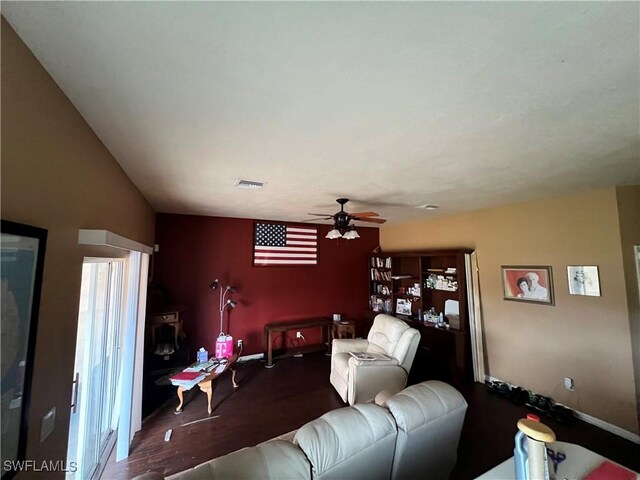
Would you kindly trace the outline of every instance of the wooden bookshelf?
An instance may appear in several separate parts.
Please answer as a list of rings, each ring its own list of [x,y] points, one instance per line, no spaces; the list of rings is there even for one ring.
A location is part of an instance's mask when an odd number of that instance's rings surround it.
[[[461,383],[472,379],[472,371],[467,296],[465,256],[473,250],[459,249],[435,251],[378,253],[370,255],[370,300],[371,318],[378,313],[386,313],[402,318],[421,332],[421,342],[412,370],[412,376],[415,380],[438,379],[452,383]],[[448,326],[437,326],[433,321],[425,321],[425,315],[433,308],[436,319],[442,312],[444,321]],[[444,315],[446,305],[448,301],[458,302],[459,315]],[[402,308],[410,308],[406,313],[398,311],[399,299]]]

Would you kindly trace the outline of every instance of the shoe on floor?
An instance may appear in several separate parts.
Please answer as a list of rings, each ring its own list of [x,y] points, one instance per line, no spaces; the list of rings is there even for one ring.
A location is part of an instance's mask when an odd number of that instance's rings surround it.
[[[519,387],[515,386],[516,387],[512,387],[509,396],[510,400],[514,403],[518,405],[524,405],[529,399],[529,392]]]
[[[562,424],[569,424],[575,420],[575,414],[573,410],[569,408],[565,407],[561,405],[555,405],[546,412],[546,414],[548,417]]]

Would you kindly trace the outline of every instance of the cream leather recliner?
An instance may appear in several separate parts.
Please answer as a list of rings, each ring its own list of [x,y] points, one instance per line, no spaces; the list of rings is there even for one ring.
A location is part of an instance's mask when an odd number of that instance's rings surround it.
[[[420,333],[398,318],[384,314],[379,314],[375,318],[367,339],[334,339],[332,345],[330,381],[343,400],[351,405],[372,401],[378,392],[386,390],[396,394],[406,386],[408,375],[416,353],[420,338]],[[390,358],[386,360],[357,360],[349,352],[381,353]]]

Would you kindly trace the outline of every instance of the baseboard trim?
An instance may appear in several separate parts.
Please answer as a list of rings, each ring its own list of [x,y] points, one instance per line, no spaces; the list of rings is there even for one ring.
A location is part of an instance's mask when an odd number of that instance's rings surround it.
[[[242,356],[238,358],[238,362],[243,362],[251,360],[259,360],[264,358],[264,354],[262,353],[257,353],[259,354],[254,354],[250,355]]]
[[[559,403],[561,405],[571,408],[574,412],[577,418],[623,438],[637,444],[640,444],[640,435],[634,433],[600,419],[574,409],[573,408]],[[496,381],[505,383],[511,386],[516,386],[502,380],[485,374],[485,381]]]
[[[617,435],[630,441],[637,444],[640,444],[640,435],[635,434],[615,425],[609,423],[605,421],[582,412],[574,410],[576,415],[579,419]]]

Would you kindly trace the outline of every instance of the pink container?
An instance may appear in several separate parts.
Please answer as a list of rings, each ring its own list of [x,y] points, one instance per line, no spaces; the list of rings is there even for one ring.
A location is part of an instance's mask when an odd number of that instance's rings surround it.
[[[216,342],[215,351],[215,358],[227,358],[233,355],[233,339],[231,335],[227,335],[221,332],[217,338]]]

